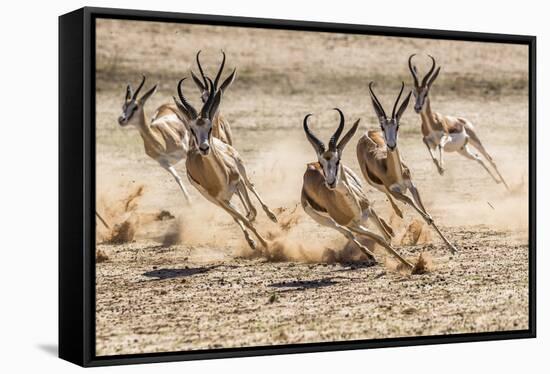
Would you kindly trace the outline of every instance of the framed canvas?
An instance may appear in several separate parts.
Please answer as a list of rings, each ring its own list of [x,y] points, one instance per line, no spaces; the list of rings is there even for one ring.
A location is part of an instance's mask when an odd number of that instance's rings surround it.
[[[535,338],[535,209],[536,37],[527,36],[95,8],[83,8],[59,17],[59,356],[81,366],[92,366],[524,338]]]

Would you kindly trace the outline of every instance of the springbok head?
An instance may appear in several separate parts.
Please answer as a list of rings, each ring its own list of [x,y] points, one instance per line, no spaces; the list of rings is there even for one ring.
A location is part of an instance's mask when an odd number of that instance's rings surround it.
[[[372,87],[374,82],[370,82],[369,87],[372,103],[382,129],[387,147],[391,150],[395,149],[397,145],[398,132],[400,119],[407,107],[412,93],[410,91],[399,107],[399,109],[397,109],[405,85],[403,81],[402,84],[401,89],[393,107],[391,117],[387,116],[380,102],[374,92]]]
[[[196,55],[196,60],[199,70],[201,77],[199,78],[192,70],[191,75],[193,80],[201,92],[201,99],[204,104],[207,101],[209,96],[209,88],[207,78],[203,70],[200,60],[200,55],[201,51],[199,50]],[[222,61],[214,80],[214,90],[220,89],[224,91],[231,85],[234,80],[236,76],[236,67],[233,71],[219,86],[221,76],[225,65],[226,56],[224,51],[222,51]]]
[[[416,99],[414,109],[416,113],[420,113],[422,111],[427,95],[428,97],[429,90],[431,86],[439,74],[441,68],[440,66],[436,68],[436,62],[434,58],[430,55],[428,55],[432,62],[431,68],[421,81],[421,83],[419,83],[420,80],[418,75],[418,71],[415,65],[413,65],[412,60],[415,55],[416,54],[412,54],[408,60],[408,65],[411,73],[414,80],[414,86],[413,93]]]
[[[202,156],[206,156],[210,153],[212,132],[212,121],[219,107],[223,93],[222,89],[214,90],[214,84],[211,79],[207,77],[207,84],[209,95],[200,112],[197,111],[184,96],[182,87],[185,77],[178,83],[178,90],[179,102],[174,96],[174,101],[187,120],[185,123],[187,128],[191,133],[191,138],[197,148]]]
[[[326,186],[330,189],[335,189],[341,177],[341,171],[340,162],[344,148],[354,135],[359,125],[360,119],[357,120],[349,131],[344,136],[339,142],[339,140],[344,128],[345,119],[341,110],[337,108],[333,108],[339,113],[340,119],[339,125],[335,132],[329,140],[328,149],[325,147],[324,143],[317,138],[310,130],[308,124],[308,118],[313,114],[309,114],[305,116],[303,123],[304,130],[307,138],[313,147],[317,155],[319,163],[322,167],[325,179]]]
[[[146,101],[153,95],[157,88],[157,85],[154,86],[148,91],[138,99],[138,96],[145,82],[146,78],[145,76],[142,76],[142,80],[137,89],[134,92],[130,84],[127,85],[125,98],[124,103],[122,107],[122,114],[118,117],[118,122],[120,126],[126,126],[129,124],[135,124],[134,119],[140,116],[135,114],[143,111],[143,107]]]

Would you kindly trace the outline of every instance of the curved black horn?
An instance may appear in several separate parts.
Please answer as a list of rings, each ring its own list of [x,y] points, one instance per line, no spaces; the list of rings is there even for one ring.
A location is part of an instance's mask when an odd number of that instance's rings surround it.
[[[372,100],[375,107],[375,111],[377,112],[378,117],[382,117],[387,118],[387,116],[380,102],[376,96],[373,90],[372,86],[374,83],[372,80],[369,84],[369,88],[371,95]]]
[[[309,128],[307,123],[308,119],[308,118],[313,115],[310,113],[305,116],[303,122],[303,127],[307,138],[314,148],[318,153],[323,153],[325,150],[325,146],[322,141],[321,141],[314,135],[312,133]]]
[[[196,55],[196,60],[201,76],[203,80],[205,88],[206,87],[208,87],[207,80],[203,70],[202,66],[200,62],[200,56],[201,50],[199,50]]]
[[[223,56],[222,61],[216,76],[214,82],[214,89],[217,90],[218,88],[218,84],[224,68],[226,57],[225,53],[223,50],[221,51]]]
[[[332,108],[335,110],[339,113],[340,119],[340,121],[338,127],[335,132],[331,138],[329,142],[329,149],[334,151],[336,148],[337,143],[341,135],[344,128],[345,118],[344,120],[344,115],[340,109],[338,108]]]
[[[395,101],[392,112],[392,118],[395,118],[396,116],[396,112],[397,106],[399,102],[405,86],[404,82],[402,82],[402,86],[396,101]]]
[[[432,74],[435,68],[436,64],[435,58],[433,56],[429,55],[428,55],[432,61],[432,65],[429,71],[425,76],[422,81],[422,86],[425,86],[429,78]]]
[[[134,93],[132,97],[132,100],[136,100],[137,97],[144,84],[146,79],[145,75],[142,75],[142,80],[140,84]]]
[[[183,93],[182,85],[186,78],[184,78],[179,81],[177,88],[179,98],[183,107],[193,118],[194,119],[198,117],[198,114],[196,110],[187,100],[184,96]]]
[[[128,84],[126,89],[126,93],[125,100],[127,102],[131,99],[133,95],[132,90],[130,84]]]
[[[215,88],[214,90],[214,85],[212,81],[208,76],[207,78],[209,95],[207,100],[204,104],[201,111],[201,117],[203,118],[210,119],[210,110],[212,106],[216,92]]]
[[[418,76],[416,68],[412,63],[412,61],[413,57],[417,54],[411,54],[408,60],[408,65],[414,80],[415,86],[418,87],[419,85]]]

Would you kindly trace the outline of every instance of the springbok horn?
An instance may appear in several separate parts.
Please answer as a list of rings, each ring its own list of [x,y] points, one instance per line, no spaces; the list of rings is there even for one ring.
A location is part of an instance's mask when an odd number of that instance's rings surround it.
[[[128,84],[127,87],[125,101],[128,102],[131,98],[133,96],[132,91],[130,84]]]
[[[188,101],[184,96],[183,93],[182,85],[186,78],[184,78],[179,81],[178,86],[178,95],[182,105],[185,110],[191,115],[193,119],[195,119],[199,116],[196,110]]]
[[[225,53],[222,49],[222,56],[223,54],[222,62],[215,78],[214,83],[214,89],[217,90],[218,88],[218,84],[224,68],[226,57]]]
[[[399,102],[405,86],[404,82],[402,82],[402,86],[399,94],[396,101],[395,101],[392,112],[392,118],[396,118],[396,112],[397,106]]]
[[[204,88],[208,87],[208,85],[206,77],[203,70],[202,66],[200,62],[200,56],[201,50],[199,50],[196,55],[196,61],[201,75],[204,83]]]
[[[144,84],[146,79],[145,75],[142,75],[142,80],[136,91],[134,93],[132,97],[132,100],[136,100],[137,97]]]
[[[338,108],[332,108],[335,110],[339,113],[340,119],[340,121],[338,127],[333,135],[329,141],[329,150],[335,151],[337,148],[336,146],[339,139],[344,128],[345,118],[344,120],[344,115],[340,109]]]
[[[429,78],[432,74],[435,68],[436,62],[433,56],[429,55],[428,55],[432,61],[432,65],[429,71],[425,76],[422,81],[422,86],[424,87],[426,84]]]
[[[372,80],[369,84],[369,88],[371,95],[372,101],[375,108],[375,110],[379,118],[380,117],[387,118],[387,116],[380,102],[376,96],[373,90],[372,86],[374,82]]]
[[[417,54],[411,54],[408,60],[408,65],[412,75],[414,79],[414,83],[416,87],[420,87],[419,86],[418,76],[416,68],[412,65],[412,61],[413,57]]]
[[[214,85],[212,81],[208,76],[207,78],[209,94],[207,101],[204,104],[201,111],[201,117],[203,118],[210,119],[210,110],[212,106],[216,92],[214,88]]]
[[[306,134],[306,136],[308,140],[312,145],[316,151],[316,152],[320,154],[324,152],[325,150],[325,146],[322,141],[321,141],[314,135],[312,133],[309,128],[307,123],[308,119],[313,114],[307,114],[304,118],[303,123],[303,127]]]

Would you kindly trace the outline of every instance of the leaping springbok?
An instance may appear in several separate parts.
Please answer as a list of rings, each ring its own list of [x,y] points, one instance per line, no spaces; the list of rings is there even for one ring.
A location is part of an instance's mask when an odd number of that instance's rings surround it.
[[[183,183],[174,166],[186,157],[189,138],[188,132],[183,121],[179,118],[177,106],[173,104],[164,104],[157,108],[157,109],[151,121],[147,116],[144,108],[146,102],[156,91],[157,85],[154,86],[142,96],[138,100],[138,95],[145,82],[146,78],[144,75],[142,80],[135,92],[133,92],[131,85],[128,84],[124,103],[122,107],[122,114],[118,117],[118,122],[120,126],[124,127],[128,125],[133,125],[138,129],[143,141],[146,154],[157,162],[174,177],[184,195],[185,199],[189,203],[190,199],[189,195]]]
[[[305,212],[321,225],[335,229],[355,244],[370,260],[375,261],[373,253],[356,239],[356,235],[373,240],[383,247],[409,269],[413,269],[413,265],[397,253],[389,242],[393,233],[391,227],[381,218],[377,215],[363,191],[358,177],[347,167],[341,163],[342,151],[358,129],[359,118],[339,142],[340,136],[344,128],[344,116],[340,109],[334,108],[340,115],[340,124],[328,143],[328,149],[310,130],[308,126],[308,119],[312,114],[305,115],[303,126],[307,138],[317,154],[318,162],[309,163],[303,178],[303,185],[301,195],[301,203]],[[369,217],[384,236],[383,237],[363,226]]]
[[[362,173],[369,184],[382,192],[386,194],[395,212],[402,218],[402,211],[398,208],[394,198],[413,207],[438,234],[453,253],[458,251],[440,231],[423,205],[419,192],[412,180],[411,172],[402,160],[397,145],[399,125],[400,119],[407,107],[411,96],[410,91],[397,110],[404,87],[404,82],[393,108],[391,117],[387,116],[380,102],[372,89],[373,82],[369,83],[369,88],[374,109],[379,120],[382,131],[370,130],[361,137],[357,145],[357,156]],[[406,195],[409,190],[413,199]]]
[[[213,136],[221,140],[226,144],[233,145],[232,131],[228,121],[224,118],[222,114],[218,112],[213,119],[213,129],[212,127]],[[199,50],[196,55],[196,60],[202,79],[197,76],[192,70],[191,75],[193,80],[201,92],[201,99],[203,104],[208,100],[209,94],[207,79],[204,73],[200,60],[200,55],[201,51]],[[220,89],[224,92],[234,82],[236,75],[236,67],[232,72],[219,86],[219,82],[225,65],[226,56],[224,51],[222,51],[223,59],[214,80],[214,90]]]
[[[214,90],[214,84],[211,79],[207,78],[208,89],[209,95],[200,112],[195,109],[184,96],[182,86],[185,78],[178,83],[179,101],[174,98],[180,112],[187,118],[186,125],[192,135],[189,144],[186,162],[187,175],[192,185],[208,200],[226,211],[240,227],[250,247],[256,249],[256,243],[249,234],[247,230],[251,231],[265,248],[268,244],[252,224],[256,215],[256,211],[249,197],[247,189],[253,193],[260,203],[266,214],[273,222],[277,222],[276,217],[263,201],[248,177],[244,164],[237,151],[231,146],[212,136],[213,120],[221,103],[223,89]],[[239,196],[247,213],[246,217],[238,211],[230,200],[236,192]]]
[[[456,117],[444,115],[436,112],[432,112],[429,95],[429,91],[433,83],[439,74],[441,67],[436,67],[436,63],[435,58],[429,55],[432,62],[430,70],[419,83],[418,71],[412,60],[415,54],[412,54],[408,60],[408,65],[414,81],[414,86],[413,93],[416,99],[414,110],[421,118],[421,129],[423,137],[423,141],[427,148],[433,161],[437,168],[440,175],[444,173],[442,150],[449,152],[456,152],[469,159],[477,161],[489,174],[497,184],[502,182],[509,191],[509,189],[492,158],[486,150],[475,132],[473,124],[469,121],[461,117]],[[470,144],[481,153],[493,167],[499,177],[497,179],[493,174],[478,154],[471,149]],[[437,160],[434,151],[436,148],[439,153],[439,160]]]

